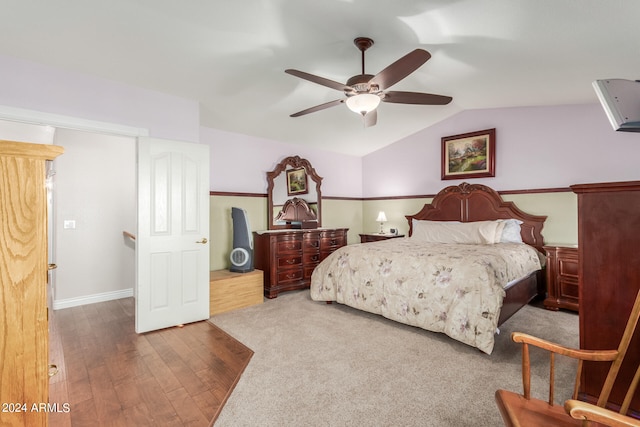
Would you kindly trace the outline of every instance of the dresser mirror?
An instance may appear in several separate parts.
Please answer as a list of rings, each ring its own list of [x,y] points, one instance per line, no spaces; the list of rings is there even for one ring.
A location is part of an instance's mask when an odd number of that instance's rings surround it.
[[[267,173],[267,183],[268,213],[269,217],[268,228],[272,229],[295,228],[291,221],[283,219],[283,207],[292,205],[306,205],[316,215],[317,227],[321,227],[321,183],[322,179],[308,161],[297,156],[291,156],[282,160],[273,171]]]

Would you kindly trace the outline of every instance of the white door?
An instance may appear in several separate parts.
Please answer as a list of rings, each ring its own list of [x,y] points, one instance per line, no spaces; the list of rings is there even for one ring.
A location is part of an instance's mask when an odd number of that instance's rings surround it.
[[[138,141],[138,192],[136,254],[136,332],[140,333],[202,320],[209,319],[209,147],[204,145],[140,137]]]

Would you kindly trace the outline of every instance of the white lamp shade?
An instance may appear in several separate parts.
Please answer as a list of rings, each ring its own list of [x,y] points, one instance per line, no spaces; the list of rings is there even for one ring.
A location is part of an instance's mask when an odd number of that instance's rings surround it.
[[[380,211],[376,220],[378,222],[386,222],[387,220],[386,216],[384,212],[385,211]]]
[[[348,108],[355,113],[364,115],[377,108],[381,100],[379,96],[373,94],[365,93],[364,94],[360,94],[347,98],[346,103]]]

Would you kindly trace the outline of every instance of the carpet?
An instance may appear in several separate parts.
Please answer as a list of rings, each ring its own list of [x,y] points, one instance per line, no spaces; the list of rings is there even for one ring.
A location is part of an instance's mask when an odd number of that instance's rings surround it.
[[[525,332],[569,346],[578,347],[578,315],[567,312],[555,312],[531,306],[524,307],[502,326],[492,354],[488,355],[443,335],[408,326],[336,303],[329,305],[311,300],[308,290],[284,293],[259,305],[213,316],[210,321],[253,350],[255,354],[218,417],[216,426],[503,426],[494,398],[495,389],[522,391],[520,346],[510,341],[512,331]],[[548,392],[548,354],[532,348],[532,394],[545,399]],[[576,363],[566,358],[557,357],[556,398],[559,403],[569,397],[573,385]]]

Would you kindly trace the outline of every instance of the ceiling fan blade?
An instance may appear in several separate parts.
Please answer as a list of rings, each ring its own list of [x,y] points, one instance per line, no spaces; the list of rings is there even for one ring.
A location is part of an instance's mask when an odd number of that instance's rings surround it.
[[[452,100],[453,97],[433,94],[413,92],[393,91],[389,91],[384,94],[382,101],[390,103],[427,105],[444,105],[449,104]]]
[[[325,109],[344,103],[345,99],[338,99],[323,104],[317,105],[290,115],[290,117],[297,117]]]
[[[376,125],[377,121],[377,109],[375,109],[371,111],[364,115],[364,126],[366,127],[370,127]]]
[[[312,82],[318,84],[334,89],[341,91],[354,91],[351,87],[344,85],[346,84],[341,83],[321,77],[294,69],[286,69],[285,73],[307,80]]]
[[[388,66],[372,78],[369,83],[378,85],[381,91],[388,88],[400,81],[416,70],[426,62],[431,57],[430,53],[422,49],[416,49]]]

